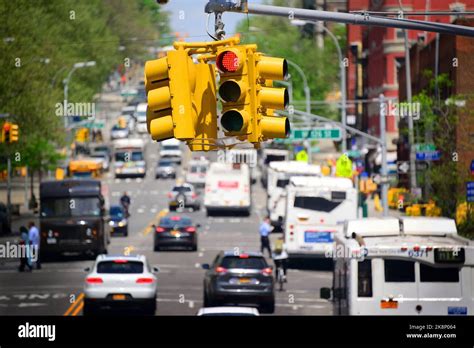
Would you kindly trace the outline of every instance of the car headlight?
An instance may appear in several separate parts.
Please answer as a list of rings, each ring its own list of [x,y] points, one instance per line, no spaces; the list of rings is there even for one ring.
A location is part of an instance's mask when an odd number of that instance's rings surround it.
[[[142,173],[146,170],[144,168],[138,168],[138,172]]]
[[[123,220],[119,222],[118,225],[119,227],[123,227],[127,225],[127,221],[125,220]]]
[[[114,221],[109,221],[109,225],[112,226],[114,226]]]

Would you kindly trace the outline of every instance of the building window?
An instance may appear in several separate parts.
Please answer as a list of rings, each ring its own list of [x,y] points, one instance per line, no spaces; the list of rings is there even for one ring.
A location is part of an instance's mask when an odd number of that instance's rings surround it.
[[[395,38],[396,40],[400,40],[404,39],[404,31],[403,29],[395,28]]]
[[[395,67],[394,72],[395,76],[394,80],[396,85],[397,84],[398,86],[398,77],[399,71],[404,64],[405,60],[405,58],[403,57],[396,57],[395,60]]]

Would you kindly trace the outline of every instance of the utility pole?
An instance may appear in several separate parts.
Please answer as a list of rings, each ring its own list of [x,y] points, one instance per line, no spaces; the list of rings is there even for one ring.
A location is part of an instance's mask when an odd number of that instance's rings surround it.
[[[386,131],[387,106],[385,102],[385,98],[383,94],[380,94],[379,98],[380,108],[379,122],[380,126],[380,140],[382,159],[381,172],[380,172],[382,180],[381,183],[381,194],[383,210],[383,216],[388,216],[388,186],[387,177],[388,173],[387,156]]]

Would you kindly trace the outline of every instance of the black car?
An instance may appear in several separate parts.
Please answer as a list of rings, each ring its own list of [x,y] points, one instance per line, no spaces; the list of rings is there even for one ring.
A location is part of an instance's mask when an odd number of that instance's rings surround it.
[[[220,252],[216,257],[212,265],[204,264],[201,267],[207,270],[204,280],[204,307],[219,306],[223,304],[232,304],[259,305],[261,312],[273,313],[275,305],[274,284],[272,269],[267,263],[262,254],[258,252],[236,254],[235,251]]]
[[[153,226],[154,230],[154,250],[158,251],[164,248],[171,249],[189,249],[193,251],[197,250],[198,237],[197,236],[197,230],[200,226],[199,224],[193,225],[192,220],[188,217],[181,215],[164,216],[160,220],[158,226]]]
[[[110,219],[109,223],[111,227],[111,231],[112,235],[121,234],[125,236],[128,236],[128,221],[125,214],[124,210],[121,206],[115,205],[117,206],[111,206],[110,210],[109,211]]]

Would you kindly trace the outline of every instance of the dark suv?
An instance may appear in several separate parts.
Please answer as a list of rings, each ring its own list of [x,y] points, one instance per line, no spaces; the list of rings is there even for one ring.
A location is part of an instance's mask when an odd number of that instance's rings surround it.
[[[204,280],[204,307],[217,306],[223,304],[247,304],[258,305],[261,312],[273,313],[275,305],[274,286],[272,271],[262,254],[258,252],[244,253],[235,253],[235,251],[228,251],[224,252],[220,252],[216,257],[212,265],[207,264],[203,264],[202,268],[207,270]]]

